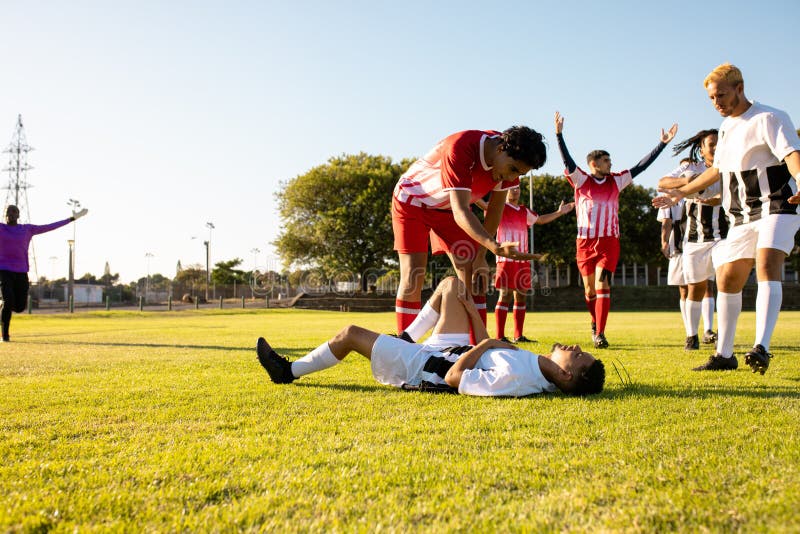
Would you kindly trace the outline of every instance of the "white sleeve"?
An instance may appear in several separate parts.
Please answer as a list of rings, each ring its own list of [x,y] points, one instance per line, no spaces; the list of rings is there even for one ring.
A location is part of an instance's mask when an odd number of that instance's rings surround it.
[[[621,191],[628,186],[632,184],[633,180],[633,176],[629,170],[624,171],[624,172],[614,175],[614,178],[617,184],[619,191]]]
[[[682,164],[665,176],[667,176],[672,178],[676,178],[681,177],[682,174],[689,169],[689,164],[687,163],[682,163]]]
[[[764,140],[778,161],[783,161],[791,152],[800,151],[800,140],[796,131],[789,117],[785,112],[775,111],[764,115],[763,132]]]
[[[657,216],[657,222],[661,222],[665,220],[673,220],[670,206],[664,208],[659,208]]]

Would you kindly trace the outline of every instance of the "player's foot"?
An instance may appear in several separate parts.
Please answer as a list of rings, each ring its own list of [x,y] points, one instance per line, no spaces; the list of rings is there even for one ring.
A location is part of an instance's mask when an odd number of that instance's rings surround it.
[[[0,342],[10,342],[10,337],[8,336],[3,336]]]
[[[500,341],[502,341],[507,343],[511,343],[511,341],[508,337],[504,336],[502,336],[497,339]]]
[[[610,345],[609,344],[603,333],[598,333],[594,338],[594,347],[597,348],[606,348]]]
[[[706,363],[692,369],[695,371],[715,371],[736,370],[738,367],[738,361],[734,355],[728,358],[718,354],[713,354]]]
[[[699,350],[699,339],[697,334],[686,338],[684,350],[687,351],[695,350]]]
[[[717,333],[710,330],[707,330],[704,334],[704,336],[702,342],[705,344],[711,344],[716,342],[717,340]]]
[[[772,357],[771,353],[767,352],[763,345],[757,344],[745,356],[745,363],[750,366],[753,372],[757,372],[763,375],[769,366],[769,362]]]
[[[276,353],[263,337],[258,337],[256,349],[258,360],[261,365],[267,372],[274,383],[281,384],[288,384],[295,380],[291,370],[291,362]]]
[[[523,335],[522,335],[518,337],[514,339],[513,338],[513,343],[532,343],[537,341],[533,340],[532,340]]]

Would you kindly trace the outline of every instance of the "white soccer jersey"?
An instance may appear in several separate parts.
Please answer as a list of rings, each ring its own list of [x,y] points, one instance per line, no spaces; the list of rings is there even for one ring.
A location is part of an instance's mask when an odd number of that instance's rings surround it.
[[[459,388],[459,393],[468,395],[481,396],[511,396],[518,397],[541,393],[558,391],[557,387],[546,379],[542,373],[539,364],[539,356],[526,350],[516,349],[494,348],[486,351],[480,358],[474,368],[463,372]]]
[[[710,206],[696,201],[709,199],[719,195],[721,191],[721,183],[717,182],[705,189],[686,198],[685,205],[683,209],[681,223],[681,238],[684,243],[702,243],[712,241],[717,241],[726,237],[728,226],[728,221],[720,205]],[[666,176],[677,178],[688,174],[701,175],[707,168],[704,162],[685,162]]]
[[[523,253],[529,252],[528,237],[528,230],[539,218],[538,214],[523,206],[506,203],[502,215],[497,232],[497,241],[501,243],[504,242],[519,242],[518,250]],[[527,260],[515,260],[501,256],[497,256],[496,260],[498,263],[515,261],[527,264]]]
[[[629,170],[619,173],[612,173],[602,179],[597,178],[576,167],[574,173],[565,175],[575,191],[575,208],[578,230],[577,239],[605,237],[619,237],[619,222],[618,218],[619,206],[618,198],[621,191],[632,183],[633,178]]]
[[[722,203],[732,227],[758,220],[769,214],[798,214],[798,206],[787,203],[787,199],[797,192],[797,186],[783,161],[788,154],[800,150],[800,140],[789,116],[783,111],[753,102],[750,108],[739,117],[727,117],[720,126],[714,164],[722,176]]]

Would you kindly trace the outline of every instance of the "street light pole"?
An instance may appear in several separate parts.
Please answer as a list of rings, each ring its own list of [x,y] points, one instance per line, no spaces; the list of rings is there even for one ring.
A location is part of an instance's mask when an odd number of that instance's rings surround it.
[[[68,240],[69,250],[69,257],[68,280],[68,293],[67,297],[68,305],[69,306],[74,303],[74,247],[75,243],[74,239],[72,240]]]
[[[209,230],[209,239],[204,242],[206,249],[206,268],[207,274],[206,281],[205,298],[208,303],[208,293],[211,279],[210,268],[210,244],[212,235],[212,231],[216,226],[211,222],[207,222],[206,226]]]
[[[74,269],[75,255],[76,228],[77,222],[73,220],[73,235],[71,248],[72,252],[71,260],[70,261],[71,269]],[[74,213],[80,209],[81,205],[80,201],[76,199],[69,198],[67,204],[72,209],[70,210]],[[70,288],[70,294],[73,292]]]
[[[145,302],[148,302],[149,290],[150,265],[150,258],[155,256],[151,253],[146,251],[145,255],[147,266],[147,271],[145,287],[145,294],[144,298]]]

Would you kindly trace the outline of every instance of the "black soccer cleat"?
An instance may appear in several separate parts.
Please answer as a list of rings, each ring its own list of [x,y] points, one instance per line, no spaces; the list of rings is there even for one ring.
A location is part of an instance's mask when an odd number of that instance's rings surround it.
[[[697,334],[686,338],[684,350],[686,351],[699,350],[699,339]]]
[[[531,343],[536,342],[536,340],[532,340],[523,335],[520,336],[512,340],[513,343]]]
[[[702,342],[705,344],[711,344],[716,342],[717,340],[717,333],[710,330],[707,330],[704,334],[704,336]]]
[[[603,333],[598,333],[594,338],[594,347],[600,349],[608,348],[609,344]]]
[[[500,341],[508,343],[511,343],[511,341],[508,337],[504,336],[500,336],[502,337],[496,338]]]
[[[763,375],[769,366],[770,359],[772,358],[772,354],[766,351],[766,349],[761,345],[757,343],[745,356],[745,363],[750,366],[753,373],[757,372]]]
[[[277,354],[263,337],[258,337],[256,349],[258,360],[261,365],[267,372],[273,382],[277,384],[287,384],[293,382],[295,378],[291,371],[291,363],[284,357]]]
[[[738,367],[738,361],[734,355],[728,358],[718,354],[713,354],[706,363],[692,369],[694,371],[717,371],[736,370]]]

